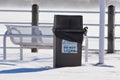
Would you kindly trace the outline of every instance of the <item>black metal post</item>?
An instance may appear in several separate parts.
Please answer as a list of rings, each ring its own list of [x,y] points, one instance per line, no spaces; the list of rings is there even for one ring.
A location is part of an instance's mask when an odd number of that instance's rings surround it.
[[[32,7],[32,26],[38,26],[38,25],[39,19],[38,21],[39,17],[39,14],[38,9],[39,11],[39,6],[37,4],[33,4]],[[31,52],[38,52],[38,49],[37,48],[33,48],[32,47]],[[37,40],[34,38],[32,38],[32,41],[35,42]],[[32,34],[34,34],[34,29],[32,29]]]
[[[115,7],[112,5],[111,4],[108,8],[108,49],[107,53],[114,53],[114,30],[115,16]]]

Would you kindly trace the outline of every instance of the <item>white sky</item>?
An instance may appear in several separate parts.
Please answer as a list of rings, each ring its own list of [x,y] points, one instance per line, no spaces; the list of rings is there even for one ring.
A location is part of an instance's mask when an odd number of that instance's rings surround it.
[[[52,9],[57,8],[67,8],[71,9],[72,7],[74,9],[79,8],[77,9],[84,8],[89,8],[87,7],[92,8],[98,8],[99,6],[99,0],[0,0],[0,6],[1,4],[0,8],[1,6],[4,7],[9,7],[13,6],[21,8],[31,8],[31,5],[35,3],[39,5],[41,9],[42,7],[43,9],[46,8],[54,8]],[[111,5],[116,5],[116,7],[120,7],[119,3],[120,5],[120,0],[107,0],[107,6],[113,4]]]

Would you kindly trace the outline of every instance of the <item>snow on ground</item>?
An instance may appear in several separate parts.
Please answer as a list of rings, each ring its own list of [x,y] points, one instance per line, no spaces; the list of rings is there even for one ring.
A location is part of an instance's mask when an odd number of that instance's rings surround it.
[[[86,63],[85,64],[84,58],[84,54],[83,52],[82,58],[83,58],[82,62],[82,66],[71,67],[53,68],[53,51],[50,49],[42,49],[41,51],[40,49],[38,53],[31,53],[28,51],[24,50],[24,60],[22,61],[19,60],[19,54],[17,53],[12,53],[16,51],[10,51],[12,52],[7,55],[7,59],[6,61],[2,60],[2,53],[0,53],[0,80],[120,80],[120,55],[119,53],[111,54],[106,54],[105,57],[105,64],[101,65],[96,65],[96,64],[98,61],[98,56],[97,54],[89,53],[89,58],[88,56],[89,61]]]

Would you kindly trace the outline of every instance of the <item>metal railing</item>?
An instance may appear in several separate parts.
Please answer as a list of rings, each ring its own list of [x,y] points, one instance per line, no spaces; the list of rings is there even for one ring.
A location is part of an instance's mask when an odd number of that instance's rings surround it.
[[[98,14],[101,12],[97,11],[68,11],[60,10],[62,11],[56,10],[39,10],[39,13],[76,13],[89,14]],[[0,14],[2,12],[8,12],[15,13],[19,12],[26,13],[30,13],[33,11],[29,10],[0,10]],[[7,22],[3,21],[4,22],[0,21],[0,24],[31,24],[31,22],[13,22],[5,21]],[[53,23],[47,23],[49,22],[40,23],[39,21],[40,26],[43,25],[45,25],[45,27],[51,27],[53,26]],[[85,23],[82,25],[86,26],[90,26],[91,27],[95,26],[99,26],[99,24],[85,24]],[[88,36],[88,38],[92,38],[97,39],[100,37],[98,36]],[[115,14],[120,14],[120,11],[116,11]],[[120,26],[120,24],[115,24],[115,28],[116,27]],[[16,49],[20,47],[6,47],[9,48],[16,48]],[[120,37],[116,37],[113,39],[120,39]],[[87,49],[90,50],[98,50],[96,49]],[[0,36],[3,36],[5,34],[0,34]],[[0,46],[0,48],[3,48],[3,46]],[[107,26],[107,24],[104,25]],[[107,37],[104,38],[107,39]],[[107,11],[106,14],[108,13]],[[48,26],[46,26],[46,25],[47,25]]]

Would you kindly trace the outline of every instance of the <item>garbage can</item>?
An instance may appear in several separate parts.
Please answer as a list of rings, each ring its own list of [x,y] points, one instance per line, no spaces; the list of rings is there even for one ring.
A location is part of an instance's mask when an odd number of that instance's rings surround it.
[[[54,66],[55,68],[60,67],[66,67],[77,66],[81,66],[82,54],[82,49],[83,35],[85,31],[83,28],[83,17],[80,15],[55,15],[54,18],[54,25],[53,29],[54,37],[54,47],[53,45],[54,51],[53,50],[54,54],[54,61],[53,59]]]

